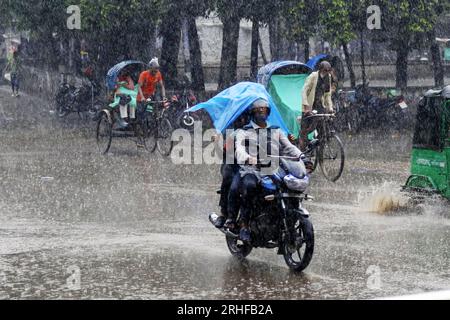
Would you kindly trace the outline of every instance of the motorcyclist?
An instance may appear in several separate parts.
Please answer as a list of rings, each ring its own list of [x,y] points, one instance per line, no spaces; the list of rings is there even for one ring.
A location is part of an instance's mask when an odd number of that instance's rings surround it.
[[[257,194],[258,185],[263,176],[273,174],[270,169],[263,172],[257,169],[258,160],[261,156],[261,150],[265,149],[267,155],[278,156],[288,156],[300,159],[304,158],[306,162],[310,163],[304,156],[302,152],[290,142],[288,138],[278,127],[272,126],[266,121],[270,113],[270,107],[268,101],[262,99],[258,99],[250,106],[250,123],[236,133],[236,158],[240,167],[240,186],[242,191],[240,239],[244,241],[250,241],[250,232],[248,225],[251,211],[253,206],[253,202]],[[266,145],[261,145],[263,141],[267,141]],[[274,171],[278,168],[273,168]]]

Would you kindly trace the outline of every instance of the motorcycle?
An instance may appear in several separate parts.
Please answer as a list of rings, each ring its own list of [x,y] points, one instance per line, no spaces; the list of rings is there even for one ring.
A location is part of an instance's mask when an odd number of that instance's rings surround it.
[[[177,111],[175,118],[175,123],[177,127],[189,130],[191,133],[194,129],[194,125],[195,121],[200,121],[199,117],[195,113],[185,112],[185,111],[197,104],[197,98],[191,90],[187,90],[184,86],[182,93],[177,95],[172,96],[171,101]]]
[[[251,232],[251,242],[241,241],[239,237],[239,229],[235,227],[231,229],[224,227],[219,229],[225,236],[228,248],[231,254],[239,258],[244,258],[249,255],[253,248],[278,248],[278,254],[282,255],[290,269],[299,272],[305,269],[309,264],[312,258],[314,249],[314,233],[313,226],[309,218],[309,212],[303,206],[303,201],[314,199],[304,192],[308,183],[308,177],[303,163],[290,157],[275,157],[280,159],[280,167],[275,174],[263,178],[259,186],[260,190],[257,197],[250,217],[249,228]],[[210,222],[214,225],[219,216],[213,212],[209,217]],[[270,163],[259,163],[257,168],[270,166]]]
[[[73,112],[77,112],[81,119],[83,113],[88,112],[92,119],[94,118],[102,106],[102,104],[99,98],[100,92],[100,87],[94,80],[90,79],[79,87],[77,87],[67,82],[67,78],[63,74],[62,80],[55,96],[56,109],[58,117],[62,118]]]
[[[403,95],[399,94],[394,89],[390,89],[384,92],[383,97],[370,93],[367,86],[358,85],[354,91],[342,92],[339,97],[339,104],[347,106],[345,112],[340,115],[337,112],[337,117],[344,118],[345,125],[343,126],[350,131],[358,132],[363,128],[392,128],[399,129],[406,126],[410,118],[406,115],[408,106]]]

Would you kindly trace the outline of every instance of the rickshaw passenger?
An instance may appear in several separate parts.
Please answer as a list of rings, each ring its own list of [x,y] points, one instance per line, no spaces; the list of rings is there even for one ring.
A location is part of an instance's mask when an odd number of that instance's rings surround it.
[[[115,94],[115,98],[114,102],[109,107],[115,107],[119,104],[120,118],[121,122],[121,126],[127,126],[126,118],[128,118],[128,105],[130,109],[129,119],[135,119],[136,104],[137,90],[136,86],[131,76],[127,70],[123,70],[118,77],[118,82],[116,86]]]
[[[244,113],[237,119],[236,119],[232,125],[232,130],[227,129],[224,139],[223,149],[221,151],[223,154],[221,170],[222,178],[222,182],[220,190],[221,191],[219,205],[221,209],[221,213],[218,218],[215,224],[217,228],[225,227],[230,228],[234,227],[236,217],[239,211],[240,206],[239,201],[239,181],[234,182],[237,175],[239,175],[239,167],[234,156],[234,150],[232,150],[233,154],[233,163],[227,163],[227,152],[232,148],[234,149],[235,143],[235,138],[238,130],[248,123],[248,118],[246,113]]]

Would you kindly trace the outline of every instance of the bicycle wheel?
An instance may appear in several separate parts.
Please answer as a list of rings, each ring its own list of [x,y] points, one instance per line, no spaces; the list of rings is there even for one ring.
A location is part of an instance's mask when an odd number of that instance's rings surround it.
[[[145,112],[145,119],[143,120],[144,142],[145,149],[152,154],[155,150],[157,145],[157,124],[153,114],[151,113]]]
[[[340,177],[343,171],[345,158],[344,149],[343,145],[340,139],[337,135],[333,134],[321,141],[321,144],[318,151],[318,157],[321,170],[326,179],[332,182],[337,181]]]
[[[172,150],[173,145],[172,136],[171,138],[172,132],[172,125],[170,121],[167,117],[162,117],[159,122],[158,124],[157,147],[159,152],[164,156],[169,156]]]
[[[102,154],[106,154],[109,150],[111,145],[112,139],[112,128],[113,124],[111,119],[108,113],[106,112],[102,112],[99,121],[98,119],[96,134],[97,145],[99,150]]]

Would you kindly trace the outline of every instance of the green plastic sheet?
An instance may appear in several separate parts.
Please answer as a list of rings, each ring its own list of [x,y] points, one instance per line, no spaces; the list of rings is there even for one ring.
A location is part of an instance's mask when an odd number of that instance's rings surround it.
[[[297,117],[301,115],[302,109],[302,90],[308,74],[291,74],[289,75],[273,75],[269,81],[268,90],[274,101],[290,133],[296,138],[298,138],[300,127],[297,121]]]

